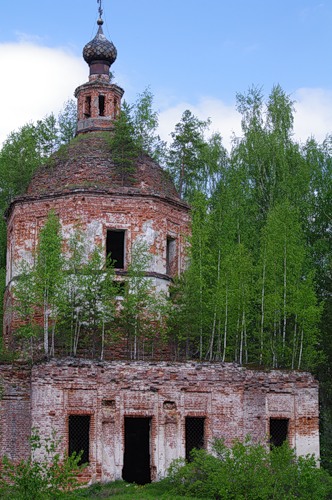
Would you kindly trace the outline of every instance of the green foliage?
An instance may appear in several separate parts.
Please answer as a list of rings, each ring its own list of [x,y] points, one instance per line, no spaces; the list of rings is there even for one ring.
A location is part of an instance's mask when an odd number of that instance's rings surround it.
[[[193,199],[190,266],[176,285],[172,298],[175,307],[171,313],[169,326],[177,342],[177,350],[190,357],[260,364],[273,367],[312,368],[320,361],[318,327],[322,308],[317,300],[313,272],[305,245],[304,234],[297,210],[286,201],[270,210],[259,240],[249,235],[245,226],[245,212],[227,192],[227,185],[214,197],[212,205],[202,194],[196,193]],[[257,243],[252,248],[252,239]]]
[[[80,460],[80,455],[73,454],[70,456],[64,455],[63,457],[59,451],[61,441],[55,437],[55,432],[53,432],[51,438],[41,439],[37,430],[33,429],[32,435],[30,439],[31,453],[32,457],[17,463],[10,460],[5,455],[3,458],[0,479],[0,496],[10,499],[23,500],[39,500],[59,498],[67,498],[70,491],[78,487],[77,474],[83,469],[78,464]]]
[[[16,299],[18,302],[18,312],[23,321],[23,325],[20,333],[27,337],[33,337],[38,327],[34,319],[39,307],[42,311],[44,339],[44,352],[47,357],[49,354],[54,355],[54,345],[55,331],[58,319],[64,279],[63,268],[62,243],[60,221],[52,209],[48,214],[45,224],[40,230],[38,246],[33,267],[27,265],[23,265],[20,279],[16,283],[14,291]],[[49,348],[49,329],[51,329],[51,348]]]
[[[50,114],[42,120],[37,121],[36,128],[37,135],[38,139],[38,143],[39,153],[41,158],[48,158],[51,154],[55,152],[58,147],[58,130],[57,121],[54,115]]]
[[[196,117],[187,109],[183,114],[180,122],[176,124],[175,131],[171,133],[172,141],[168,151],[167,160],[167,167],[172,177],[180,196],[187,200],[191,201],[196,189],[206,193],[210,193],[217,183],[221,176],[227,162],[226,150],[222,146],[220,134],[215,134],[208,140],[205,139],[205,135],[210,125],[210,120],[204,121],[200,120]]]
[[[194,495],[200,498],[271,500],[310,499],[314,500],[331,498],[332,490],[332,478],[327,472],[318,468],[314,456],[296,457],[295,453],[286,443],[281,447],[274,448],[270,451],[265,444],[252,444],[248,437],[245,442],[235,441],[231,448],[226,447],[222,440],[216,440],[213,445],[213,455],[204,450],[193,450],[191,462],[185,464],[183,460],[175,461],[169,469],[168,480],[173,491],[184,496],[190,497]]]
[[[234,165],[245,169],[247,178],[250,183],[250,191],[252,192],[251,203],[256,206],[257,214],[261,222],[265,221],[269,209],[286,198],[299,208],[303,209],[303,217],[307,215],[303,201],[306,200],[310,185],[310,172],[307,164],[302,157],[299,146],[292,139],[293,111],[293,103],[278,85],[273,88],[266,104],[264,102],[261,90],[252,87],[245,95],[237,94],[238,109],[242,115],[242,122],[243,136],[235,142],[232,154]]]
[[[16,333],[18,338],[24,341],[29,350],[31,359],[34,357],[34,347],[41,335],[40,314],[43,318],[44,352],[46,356],[54,356],[57,349],[76,357],[80,348],[86,350],[90,356],[104,358],[104,351],[121,337],[127,341],[129,354],[132,359],[140,359],[153,354],[157,331],[159,344],[165,341],[165,326],[164,318],[167,313],[167,306],[163,295],[154,290],[150,279],[146,276],[151,258],[146,243],[137,240],[133,246],[123,298],[117,306],[119,291],[112,261],[104,258],[101,248],[97,247],[88,255],[85,247],[83,234],[79,227],[73,232],[68,244],[67,254],[63,254],[59,219],[51,210],[44,226],[40,231],[38,248],[33,266],[26,264],[22,266],[20,276],[16,281],[14,291],[17,313],[22,322]],[[52,342],[49,347],[49,336]]]
[[[133,122],[136,140],[139,146],[140,150],[146,153],[158,162],[163,162],[165,154],[165,149],[166,145],[156,133],[158,126],[158,112],[154,110],[152,106],[153,102],[153,95],[148,87],[139,95],[132,109],[133,118]]]
[[[180,500],[184,497],[175,493],[170,493],[169,485],[166,480],[143,485],[138,485],[134,483],[129,483],[119,480],[109,483],[96,483],[87,488],[81,489],[71,493],[68,493],[68,499],[83,499],[87,498],[92,499],[106,499],[111,498],[115,500],[134,500],[159,500],[163,499],[168,500]],[[194,500],[198,499],[195,497],[191,497]]]
[[[77,124],[77,107],[76,102],[72,99],[65,101],[63,108],[60,112],[58,116],[58,122],[59,132],[58,134],[59,138],[58,140],[60,144],[67,144],[75,137]]]
[[[76,355],[79,344],[84,344],[94,358],[97,354],[97,346],[99,356],[103,359],[105,343],[110,333],[109,329],[115,315],[115,298],[117,294],[117,287],[114,281],[114,269],[111,262],[106,262],[99,247],[95,248],[89,256],[85,251],[82,232],[77,228],[69,242],[68,255],[63,254],[59,219],[51,210],[44,226],[40,231],[39,242],[33,266],[24,263],[19,277],[16,281],[14,290],[17,313],[22,321],[17,333],[19,337],[30,341],[30,352],[33,359],[33,340],[39,338],[41,331],[39,317],[42,311],[45,355],[55,356],[55,345],[64,346],[70,355]],[[49,347],[49,337],[51,333],[51,344]]]
[[[317,303],[312,271],[310,270],[304,239],[304,234],[299,217],[298,210],[286,200],[283,204],[276,205],[269,211],[266,224],[263,229],[262,234],[260,265],[260,273],[262,277],[258,286],[263,291],[261,297],[261,307],[264,317],[260,317],[262,346],[267,342],[271,347],[271,353],[266,352],[262,347],[261,357],[271,357],[266,363],[275,367],[282,365],[300,369],[302,364],[313,367],[316,363],[315,356],[318,343],[317,330],[320,318],[321,310]]]
[[[163,334],[164,326],[163,321],[164,297],[154,289],[150,278],[146,276],[152,256],[149,252],[146,242],[136,238],[132,248],[130,265],[128,267],[127,279],[123,300],[121,303],[118,321],[121,330],[126,338],[131,359],[142,359],[146,355],[152,355],[156,338],[156,333],[158,332],[158,340],[159,346],[163,341]]]
[[[42,158],[40,154],[40,148],[37,127],[30,124],[24,126],[17,132],[12,132],[5,141],[0,153],[0,181],[2,189],[0,195],[1,210],[4,211],[11,199],[15,196],[23,192],[27,187],[33,173],[37,166],[42,162]]]
[[[35,124],[26,124],[17,131],[10,133],[3,145],[0,152],[0,183],[1,187],[0,194],[0,268],[5,267],[6,235],[6,228],[5,221],[2,216],[13,198],[25,192],[34,173],[37,167],[45,163],[51,154],[58,148],[60,144],[66,143],[74,136],[76,129],[76,104],[72,101],[67,101],[57,120],[52,114],[39,121]]]
[[[68,272],[65,287],[64,302],[62,310],[62,330],[67,333],[67,338],[70,342],[70,354],[76,356],[79,342],[83,342],[93,357],[99,355],[103,360],[105,344],[111,340],[112,332],[111,327],[115,317],[116,309],[116,298],[118,291],[115,280],[114,267],[109,260],[105,261],[101,249],[97,246],[85,261],[84,255],[79,247],[82,243],[81,232],[77,231],[71,240],[71,254],[67,261],[67,268]]]
[[[121,175],[123,183],[132,181],[135,171],[135,164],[142,151],[139,144],[136,139],[134,123],[131,114],[133,109],[124,101],[120,113],[114,121],[114,126],[110,141],[110,146],[112,153],[112,158]]]
[[[135,171],[135,165],[139,157],[143,154],[147,154],[157,161],[163,162],[165,155],[165,144],[156,133],[158,125],[158,113],[152,109],[153,96],[150,90],[146,89],[143,93],[139,94],[136,102],[132,105],[128,105],[125,101],[122,103],[121,112],[114,121],[114,126],[110,141],[110,146],[112,153],[112,158],[122,176],[122,181],[130,182],[133,178]]]
[[[319,150],[311,142],[307,147],[307,159],[298,145],[292,139],[293,103],[279,86],[275,85],[265,105],[261,90],[252,87],[246,95],[238,95],[238,109],[242,114],[243,136],[234,142],[230,158],[225,157],[219,138],[214,149],[209,148],[204,136],[208,124],[199,121],[187,111],[173,134],[173,143],[170,148],[171,166],[175,180],[192,205],[192,235],[190,240],[189,267],[173,294],[174,309],[170,316],[170,326],[178,353],[201,359],[232,361],[272,367],[315,369],[324,359],[321,349],[321,338],[319,327],[324,296],[318,292],[316,276],[322,276],[322,270],[317,268],[314,263],[320,253],[327,273],[331,261],[326,239],[331,245],[326,217],[316,245],[309,244],[318,219],[322,222],[317,203],[321,196],[325,201],[325,211],[331,191],[327,172],[331,173],[328,153]],[[190,185],[185,186],[187,173]],[[213,163],[207,153],[212,152]],[[324,177],[325,187],[321,184]]]

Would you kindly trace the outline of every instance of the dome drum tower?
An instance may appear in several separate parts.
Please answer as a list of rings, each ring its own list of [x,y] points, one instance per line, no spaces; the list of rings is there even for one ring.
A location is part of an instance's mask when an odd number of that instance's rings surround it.
[[[113,43],[104,36],[102,28],[103,22],[101,18],[97,22],[99,27],[96,35],[90,42],[86,44],[83,50],[83,57],[90,67],[89,81],[75,89],[75,97],[77,98],[78,112],[77,133],[96,130],[111,130],[113,121],[118,115],[120,111],[121,100],[124,90],[115,84],[110,84],[110,67],[116,59],[117,55],[116,49]]]
[[[179,196],[167,173],[151,158],[142,151],[136,159],[130,178],[123,175],[122,169],[114,163],[110,142],[114,121],[120,112],[123,89],[110,82],[109,69],[117,54],[115,46],[107,40],[102,31],[103,20],[99,19],[97,35],[83,48],[83,56],[90,69],[89,81],[78,87],[75,92],[78,112],[77,137],[51,156],[50,162],[37,169],[26,192],[12,201],[6,213],[7,221],[7,263],[4,324],[4,338],[6,347],[21,350],[14,340],[18,325],[12,307],[15,282],[24,263],[30,265],[34,262],[40,230],[44,225],[50,210],[54,211],[59,218],[65,249],[78,226],[84,234],[85,245],[87,256],[97,247],[101,248],[105,257],[110,254],[117,260],[115,272],[120,277],[126,276],[131,260],[132,251],[137,241],[144,241],[151,256],[151,262],[146,273],[157,291],[167,291],[171,280],[184,270],[186,261],[186,250],[190,221],[190,208]]]
[[[121,88],[114,84],[107,83],[98,77],[92,79],[88,82],[78,87],[75,92],[75,96],[77,100],[78,111],[77,134],[89,131],[103,130],[106,131],[112,130],[114,120],[118,115],[120,111],[121,99],[124,92]]]

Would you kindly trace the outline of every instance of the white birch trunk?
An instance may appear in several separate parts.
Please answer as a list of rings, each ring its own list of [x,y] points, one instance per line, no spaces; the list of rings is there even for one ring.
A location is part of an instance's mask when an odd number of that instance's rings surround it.
[[[210,361],[211,361],[213,357],[213,351],[215,335],[216,328],[217,314],[217,300],[218,294],[216,294],[216,301],[214,309],[213,324],[211,336],[210,341],[209,350],[207,354],[207,358],[208,356]],[[219,248],[218,254],[218,258],[217,277],[217,290],[219,290],[220,272],[220,271],[221,252]]]
[[[303,343],[304,333],[303,328],[302,326],[301,332],[300,347],[298,363],[298,369],[302,368],[301,367],[302,358],[303,348]]]
[[[287,315],[287,310],[286,312],[287,304],[287,251],[286,236],[285,234],[284,249],[284,280],[283,284],[284,288],[283,297],[283,320],[282,341],[282,350],[284,356],[285,345],[286,341],[286,337]]]
[[[227,344],[227,339],[228,319],[228,287],[226,283],[225,305],[225,314],[224,333],[223,352],[222,361],[224,362],[225,360]]]
[[[47,291],[45,291],[44,294],[44,352],[47,357],[48,355],[49,348],[48,333],[48,308]]]
[[[259,364],[261,365],[263,362],[264,339],[264,332],[265,310],[265,289],[266,267],[266,247],[264,250],[263,271],[262,282],[261,303],[261,317],[260,338],[260,358]]]
[[[103,360],[104,356],[104,350],[105,332],[105,322],[103,318],[102,324],[101,347],[101,352],[100,359]]]
[[[296,348],[297,338],[297,315],[295,315],[294,333],[293,342],[292,360],[292,363],[291,368],[294,369],[295,363]]]

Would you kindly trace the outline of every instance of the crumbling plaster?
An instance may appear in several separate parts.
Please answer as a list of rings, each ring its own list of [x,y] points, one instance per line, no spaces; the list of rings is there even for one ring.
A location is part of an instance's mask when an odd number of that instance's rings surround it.
[[[312,453],[319,457],[318,414],[318,384],[310,374],[301,372],[261,371],[251,370],[227,363],[120,362],[101,362],[70,359],[61,359],[43,363],[33,366],[30,373],[30,390],[27,372],[23,370],[24,389],[16,390],[19,370],[14,369],[15,377],[9,377],[10,368],[0,367],[0,379],[4,394],[0,403],[1,429],[9,429],[11,420],[16,413],[23,422],[22,407],[27,415],[26,426],[17,426],[14,432],[3,432],[1,438],[1,453],[21,447],[27,438],[29,425],[38,428],[42,436],[50,436],[55,429],[57,437],[62,439],[62,449],[66,451],[68,444],[68,416],[74,414],[91,414],[90,441],[90,464],[84,473],[87,480],[113,480],[122,478],[124,447],[124,417],[130,416],[151,417],[151,464],[152,478],[157,479],[164,475],[172,460],[185,455],[185,416],[205,417],[205,446],[210,449],[213,438],[224,438],[227,444],[250,435],[254,441],[264,441],[269,431],[269,418],[289,418],[289,441],[298,454]]]

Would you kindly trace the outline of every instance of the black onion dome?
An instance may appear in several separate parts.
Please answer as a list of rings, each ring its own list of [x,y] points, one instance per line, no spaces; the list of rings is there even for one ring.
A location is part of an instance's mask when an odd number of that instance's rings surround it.
[[[83,57],[85,61],[90,64],[95,61],[107,61],[110,65],[113,64],[117,56],[117,52],[116,48],[113,43],[106,38],[103,32],[102,27],[103,21],[99,18],[97,22],[99,26],[96,36],[89,42],[85,46],[83,50]]]

